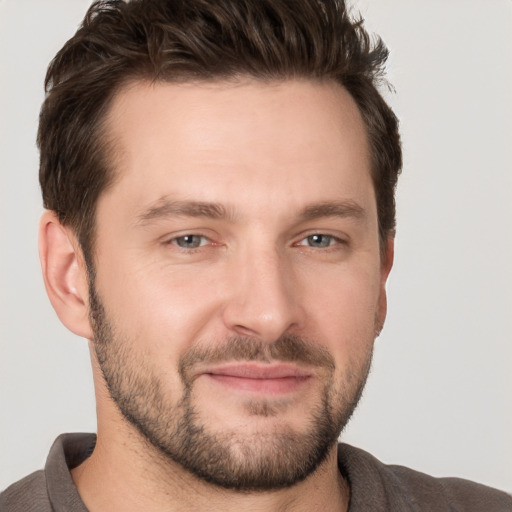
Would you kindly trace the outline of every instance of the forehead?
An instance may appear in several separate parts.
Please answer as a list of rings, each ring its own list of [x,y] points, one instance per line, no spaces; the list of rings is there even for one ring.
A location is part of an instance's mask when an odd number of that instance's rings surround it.
[[[265,202],[269,205],[286,203],[291,207],[309,202],[340,199],[340,195],[350,199],[371,189],[369,152],[364,124],[356,104],[346,90],[336,83],[293,80],[271,83],[247,79],[239,82],[188,83],[184,84],[136,82],[124,87],[114,99],[106,123],[107,133],[113,142],[116,183],[107,193],[120,196],[142,207],[166,196],[245,205]]]

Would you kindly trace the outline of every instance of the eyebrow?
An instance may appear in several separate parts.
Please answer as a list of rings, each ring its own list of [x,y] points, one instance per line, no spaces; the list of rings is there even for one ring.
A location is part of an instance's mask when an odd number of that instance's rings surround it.
[[[154,221],[170,217],[199,217],[213,219],[230,219],[234,217],[233,212],[221,204],[217,203],[196,201],[178,200],[171,200],[166,198],[162,198],[137,216],[137,225],[145,225]]]
[[[344,200],[340,201],[330,201],[312,204],[303,209],[300,218],[304,221],[314,220],[316,219],[328,217],[353,218],[357,220],[365,219],[366,215],[366,211],[362,206],[351,200]]]
[[[219,203],[211,202],[180,200],[173,200],[166,198],[161,198],[137,216],[136,224],[143,226],[155,221],[171,217],[190,217],[205,218],[217,220],[235,220],[235,214],[233,210]],[[340,201],[329,201],[318,203],[314,203],[305,207],[299,215],[299,219],[304,222],[321,218],[332,217],[362,219],[366,217],[366,210],[354,201],[348,200]]]

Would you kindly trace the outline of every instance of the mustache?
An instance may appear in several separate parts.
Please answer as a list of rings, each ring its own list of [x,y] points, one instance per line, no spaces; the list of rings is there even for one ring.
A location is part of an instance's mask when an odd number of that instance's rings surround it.
[[[267,363],[276,362],[288,362],[321,368],[332,374],[335,368],[335,363],[331,354],[322,346],[295,335],[285,335],[273,342],[265,342],[257,338],[243,337],[230,337],[221,343],[205,347],[201,346],[191,348],[179,361],[179,373],[185,382],[189,379],[192,370],[196,365],[205,364],[214,364],[232,361],[255,361]]]

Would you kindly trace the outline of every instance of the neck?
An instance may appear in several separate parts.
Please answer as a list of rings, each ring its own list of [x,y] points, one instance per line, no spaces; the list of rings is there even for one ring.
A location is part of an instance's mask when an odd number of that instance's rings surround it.
[[[72,471],[72,477],[87,508],[92,512],[101,512],[109,510],[121,510],[127,512],[144,510],[148,512],[159,511],[221,511],[226,512],[243,510],[254,511],[258,510],[295,512],[304,511],[348,511],[349,488],[339,471],[337,463],[337,445],[332,447],[327,457],[315,472],[303,481],[289,488],[270,491],[244,492],[224,489],[200,480],[177,464],[165,458],[153,447],[143,440],[137,443],[126,442],[127,438],[114,431],[112,436],[99,430],[97,443],[92,456]]]

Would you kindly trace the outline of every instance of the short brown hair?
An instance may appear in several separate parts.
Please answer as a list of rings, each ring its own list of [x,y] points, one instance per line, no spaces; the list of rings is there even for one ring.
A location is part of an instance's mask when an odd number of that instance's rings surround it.
[[[98,197],[113,180],[114,172],[107,158],[108,136],[103,128],[106,113],[114,95],[125,82],[137,79],[174,82],[198,80],[222,80],[244,75],[264,80],[303,78],[314,80],[334,80],[346,88],[358,105],[366,126],[372,161],[372,178],[376,195],[381,245],[395,227],[395,187],[402,164],[401,149],[397,118],[379,93],[378,88],[388,51],[379,37],[372,42],[360,19],[352,20],[343,0],[131,0],[100,0],[90,7],[80,28],[58,53],[50,64],[45,81],[46,98],[42,107],[37,141],[40,149],[40,180],[45,207],[56,212],[61,222],[74,229],[86,257],[91,262],[94,238],[95,212]]]

